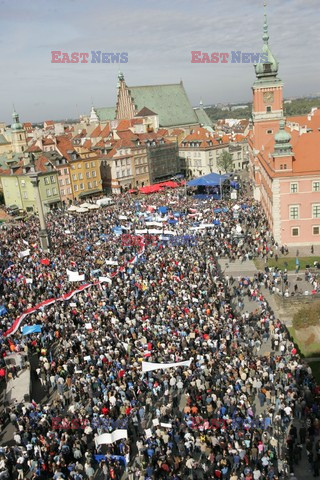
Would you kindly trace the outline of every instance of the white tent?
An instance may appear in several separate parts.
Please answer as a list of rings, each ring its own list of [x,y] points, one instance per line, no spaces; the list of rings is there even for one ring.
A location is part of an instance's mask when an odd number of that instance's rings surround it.
[[[73,205],[71,205],[68,209],[68,210],[66,211],[71,212],[77,211],[77,208],[79,208]]]
[[[84,213],[88,212],[88,209],[82,207],[78,207],[76,210],[77,213]]]

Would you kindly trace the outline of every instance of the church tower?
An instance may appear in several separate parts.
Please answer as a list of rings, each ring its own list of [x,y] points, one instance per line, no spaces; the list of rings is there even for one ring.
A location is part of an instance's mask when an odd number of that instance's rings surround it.
[[[116,108],[116,120],[127,119],[133,119],[136,113],[136,109],[131,96],[130,91],[126,85],[123,73],[119,72],[118,77],[118,83],[117,88],[118,88]]]
[[[277,75],[279,66],[278,62],[270,50],[269,43],[268,25],[266,11],[266,5],[264,5],[265,9],[264,18],[262,55],[260,57],[259,63],[254,66],[255,70],[256,78],[252,88],[253,94],[253,107],[252,112],[253,128],[254,148],[257,152],[263,150],[264,145],[266,145],[279,129],[280,122],[283,118],[283,83]]]
[[[14,121],[12,125],[11,126],[11,133],[12,151],[16,153],[21,153],[25,151],[27,147],[26,131],[25,130],[22,125],[19,121],[19,114],[14,111],[12,115]]]

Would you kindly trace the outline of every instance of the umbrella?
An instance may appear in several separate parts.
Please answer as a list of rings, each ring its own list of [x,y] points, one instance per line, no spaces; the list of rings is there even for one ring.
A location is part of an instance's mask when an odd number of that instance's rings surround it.
[[[79,206],[76,210],[77,213],[85,213],[89,210],[88,209],[80,207]]]
[[[77,207],[73,205],[69,207],[68,210],[69,212],[73,212],[78,210],[76,209],[79,207]]]
[[[100,205],[94,204],[88,204],[88,206],[86,208],[90,210],[97,209],[101,208],[98,206]]]

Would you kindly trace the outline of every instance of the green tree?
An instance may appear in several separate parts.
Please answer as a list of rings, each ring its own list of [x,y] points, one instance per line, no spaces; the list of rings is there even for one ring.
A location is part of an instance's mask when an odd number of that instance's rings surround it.
[[[233,159],[232,155],[228,152],[227,151],[223,151],[217,159],[217,166],[220,171],[227,173],[231,172],[233,169]]]

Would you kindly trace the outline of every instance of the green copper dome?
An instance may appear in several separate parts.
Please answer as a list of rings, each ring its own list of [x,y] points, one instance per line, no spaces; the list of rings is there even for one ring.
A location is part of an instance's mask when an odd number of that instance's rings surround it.
[[[14,122],[11,126],[11,129],[12,131],[23,130],[23,126],[22,125],[19,121],[19,114],[14,111],[12,115]]]
[[[285,124],[284,120],[280,120],[280,127],[279,131],[275,134],[274,138],[275,140],[274,153],[279,155],[287,155],[291,153],[292,149],[292,147],[290,143],[291,137],[290,133],[288,133],[285,129]]]
[[[269,77],[275,78],[278,72],[279,64],[274,56],[271,51],[268,43],[269,39],[267,18],[266,11],[264,15],[263,38],[263,45],[262,49],[263,59],[260,55],[259,63],[254,66],[257,78],[259,79]]]

